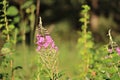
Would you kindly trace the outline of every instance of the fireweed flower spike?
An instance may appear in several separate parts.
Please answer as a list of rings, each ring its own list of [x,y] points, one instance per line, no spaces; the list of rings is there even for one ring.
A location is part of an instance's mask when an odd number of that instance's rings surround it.
[[[38,30],[37,34],[36,35],[36,41],[37,47],[37,51],[39,54],[38,62],[39,60],[43,66],[42,68],[46,68],[44,69],[48,72],[44,74],[47,74],[50,78],[50,80],[57,80],[58,76],[56,75],[58,75],[57,68],[57,57],[58,53],[57,55],[58,48],[55,44],[54,41],[45,28],[42,27],[42,22],[40,17],[40,20],[39,25],[37,30]],[[39,70],[42,70],[40,69],[39,69],[39,65],[38,67],[38,71],[38,72],[42,72],[40,71]],[[39,73],[38,75],[38,80],[39,80]]]
[[[111,34],[111,30],[109,30],[108,35],[109,35],[109,39],[110,41],[108,47],[108,52],[111,53],[115,51],[120,55],[120,48],[117,43],[113,41]]]
[[[108,31],[109,40],[108,49],[107,49],[109,53],[112,53],[113,51],[113,46],[115,42],[114,43],[111,35],[111,30]]]
[[[48,32],[44,31],[47,30],[42,27],[42,22],[40,17],[39,28],[38,26],[39,30],[38,28],[39,31],[36,36],[37,42],[36,41],[37,47],[37,51],[39,51],[43,48],[47,49],[48,48],[52,50],[53,50],[57,51],[58,49],[50,35],[49,36]]]
[[[116,50],[119,55],[120,55],[120,47],[117,47]]]

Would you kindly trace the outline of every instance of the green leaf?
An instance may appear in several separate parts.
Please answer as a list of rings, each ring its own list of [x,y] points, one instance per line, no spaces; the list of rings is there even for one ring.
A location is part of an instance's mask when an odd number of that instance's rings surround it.
[[[14,16],[18,14],[18,9],[14,6],[10,6],[7,10],[7,15],[12,16]]]
[[[115,62],[115,63],[119,61],[120,60],[120,56],[117,55],[117,53],[113,53],[115,54],[112,54],[113,58],[113,62]]]
[[[0,30],[3,26],[2,23],[1,25],[0,23]]]
[[[15,28],[15,34],[18,34],[18,28]]]
[[[58,79],[62,77],[62,76],[66,74],[62,71],[58,73]]]
[[[82,18],[78,20],[81,22],[84,22],[85,20],[86,19]]]
[[[4,44],[4,48],[11,48],[12,46],[13,45],[9,42],[8,42]]]
[[[20,21],[20,17],[18,16],[13,19],[14,23],[18,23]]]
[[[120,79],[120,75],[119,77],[118,73],[117,73],[113,74],[113,76],[111,78],[111,80],[119,80]]]
[[[24,9],[30,6],[33,2],[34,1],[29,1],[31,0],[27,1],[20,7],[23,9]]]
[[[16,66],[16,67],[12,69],[14,70],[23,69],[23,67],[21,66]]]
[[[87,5],[83,5],[82,8],[84,8],[86,10],[90,10],[90,7]]]
[[[4,20],[5,19],[0,19],[0,22],[3,22]]]
[[[117,73],[117,71],[115,67],[110,67],[109,69],[108,67],[108,72],[112,74],[113,72],[113,74],[116,73]]]
[[[12,51],[8,48],[2,48],[1,51],[2,54],[7,54],[11,52]]]
[[[1,31],[4,33],[2,34],[8,34],[8,31],[6,30]]]
[[[9,30],[11,31],[16,27],[12,24],[10,25],[9,26]]]

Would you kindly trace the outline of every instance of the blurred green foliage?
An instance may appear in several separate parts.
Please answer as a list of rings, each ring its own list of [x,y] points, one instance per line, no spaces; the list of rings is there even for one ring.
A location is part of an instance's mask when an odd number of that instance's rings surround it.
[[[119,2],[120,1],[116,0],[114,2],[111,0],[95,0],[97,1],[91,0],[60,0],[62,1],[56,0],[40,0],[40,10],[39,8],[40,13],[36,13],[35,7],[36,7],[39,0],[33,1],[35,0],[23,0],[19,1],[15,0],[10,0],[10,6],[14,6],[18,9],[19,13],[18,16],[14,16],[14,20],[16,25],[19,25],[18,21],[24,21],[22,17],[26,18],[25,24],[28,26],[30,25],[29,21],[28,17],[25,17],[30,15],[33,8],[34,12],[33,10],[34,15],[37,15],[37,19],[38,19],[38,15],[36,14],[40,14],[43,18],[44,23],[42,24],[48,25],[52,23],[58,24],[56,23],[65,19],[67,19],[71,24],[72,25],[68,27],[71,29],[75,29],[73,30],[80,29],[82,24],[83,23],[79,23],[78,20],[80,15],[79,12],[83,9],[80,6],[84,4],[88,4],[91,8],[91,10],[90,15],[94,15],[97,16],[98,22],[97,28],[94,33],[94,29],[93,31],[94,26],[89,27],[90,30],[92,30],[93,34],[94,37],[96,42],[99,42],[99,40],[104,43],[106,40],[105,36],[107,32],[108,29],[112,28],[114,33],[113,35],[117,37],[120,31],[119,28],[119,20],[120,22],[119,15],[120,12],[118,8],[119,8]],[[24,34],[32,34],[30,30],[26,29],[28,30],[28,32]],[[35,21],[37,20],[33,20],[31,26],[34,22]],[[26,41],[29,43],[31,43],[31,41]],[[31,19],[36,19],[35,17]],[[34,8],[32,7],[33,5],[34,7]],[[39,23],[37,22],[35,22],[35,23]],[[29,38],[28,36],[27,39]],[[11,12],[13,12],[12,10]],[[26,21],[28,21],[27,23]],[[107,5],[104,5],[105,4]],[[100,37],[102,38],[99,38]]]
[[[10,16],[16,16],[18,13],[18,9],[14,6],[10,6],[7,10],[7,15]]]
[[[42,16],[43,20],[43,24],[49,27],[47,27],[50,32],[51,35],[55,41],[59,48],[59,68],[62,72],[61,73],[65,75],[60,79],[65,80],[70,80],[68,79],[77,80],[110,80],[108,79],[115,80],[119,80],[120,76],[120,59],[116,52],[115,52],[111,54],[108,53],[106,47],[105,47],[101,44],[103,41],[107,43],[108,41],[107,36],[107,32],[110,27],[113,31],[112,33],[114,37],[116,42],[119,42],[119,21],[120,21],[119,14],[119,1],[117,0],[114,1],[110,0],[85,0],[87,1],[81,0],[41,0],[40,12],[40,16]],[[34,24],[37,23],[35,19],[39,19],[36,16],[37,9],[36,4],[37,4],[37,0],[11,0],[6,3],[4,2],[4,7],[3,8],[3,3],[1,0],[0,3],[1,13],[0,20],[0,76],[7,76],[6,79],[10,77],[11,77],[10,64],[11,63],[6,63],[13,59],[13,61],[14,77],[15,80],[31,80],[35,77],[36,71],[37,62],[36,58],[37,54],[35,50],[35,44],[33,41],[33,33],[35,33],[34,29],[37,25]],[[89,25],[90,20],[90,16],[92,13],[96,15],[99,21],[96,32],[89,30],[92,30],[92,26]],[[86,4],[86,6],[81,7],[81,6],[86,3],[90,6],[89,8]],[[9,41],[7,40],[6,39],[9,34],[10,39]],[[4,67],[1,68],[1,64],[3,66],[7,65],[7,69]],[[90,13],[88,13],[88,12],[90,8],[91,7]],[[8,54],[11,53],[15,53],[11,55]],[[6,75],[6,73],[9,73],[10,75]],[[6,22],[5,20],[5,16],[7,20]],[[99,46],[98,44],[102,45],[103,46]],[[98,37],[93,37],[95,35]],[[42,78],[45,80],[44,76]],[[29,44],[33,44],[34,45],[29,45]],[[77,21],[80,20],[81,22]],[[7,26],[8,28],[4,27]],[[95,41],[96,43],[93,42]],[[76,47],[77,44],[77,49]]]

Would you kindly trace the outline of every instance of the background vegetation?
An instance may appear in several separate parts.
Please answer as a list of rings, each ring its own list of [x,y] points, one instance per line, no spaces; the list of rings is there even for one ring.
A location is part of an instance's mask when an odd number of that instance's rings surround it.
[[[63,0],[1,0],[0,3],[0,39],[0,78],[1,78],[6,75],[6,80],[9,80],[13,74],[14,73],[9,71],[13,70],[15,71],[14,78],[10,80],[32,80],[34,76],[35,77],[38,64],[37,63],[36,56],[38,56],[36,50],[35,36],[36,28],[38,25],[39,19],[38,21],[40,15],[42,18],[43,25],[49,32],[59,49],[58,52],[59,53],[58,58],[58,64],[59,62],[58,69],[60,70],[60,74],[64,76],[59,79],[64,80],[115,80],[119,80],[120,76],[120,59],[115,49],[112,54],[109,54],[106,47],[110,43],[108,34],[108,30],[111,29],[111,34],[113,37],[113,39],[117,44],[119,47],[120,39],[120,28],[119,30],[120,24],[120,1],[118,0]],[[42,80],[49,80],[46,78],[42,78]],[[87,6],[82,7],[85,4],[89,5],[86,7]],[[7,73],[11,75],[9,75],[5,74]],[[83,15],[86,14],[87,16]],[[8,61],[9,63],[6,62]]]

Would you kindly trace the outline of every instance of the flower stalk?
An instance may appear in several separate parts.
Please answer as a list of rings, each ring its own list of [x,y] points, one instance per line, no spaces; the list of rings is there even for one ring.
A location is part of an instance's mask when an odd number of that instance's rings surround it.
[[[8,21],[6,14],[7,15],[6,9],[7,9],[6,3],[7,5],[7,1],[5,0],[3,2],[3,10],[4,14],[5,26],[7,33],[7,41],[11,40],[10,39],[9,33],[7,32],[9,32]]]
[[[44,71],[46,71],[48,76],[50,79],[51,80],[56,80],[58,78],[57,73],[57,53],[58,49],[54,42],[52,38],[49,34],[45,28],[43,28],[42,23],[41,16],[40,18],[39,25],[37,31],[38,31],[36,35],[37,42],[36,40],[37,47],[37,51],[39,54],[39,58],[41,59],[38,59],[38,62],[40,60],[41,64],[43,65],[42,68],[46,70]],[[37,80],[40,80],[40,73],[39,73],[38,73],[38,76]],[[40,69],[39,68],[39,67],[38,65],[38,71],[38,72],[40,72],[39,70],[42,70]]]
[[[82,32],[81,30],[80,34],[81,32],[80,36],[81,36],[78,40],[78,44],[80,56],[82,56],[81,60],[84,64],[85,65],[80,64],[79,67],[84,69],[80,71],[81,75],[80,73],[80,78],[83,79],[87,78],[86,77],[87,72],[88,72],[90,61],[91,56],[90,51],[90,50],[93,46],[93,44],[91,40],[91,39],[92,38],[87,36],[91,36],[90,32],[87,31],[89,21],[89,17],[90,18],[88,13],[90,9],[91,8],[87,5],[84,5],[82,6],[83,10],[81,12],[82,18],[80,18],[80,22],[84,23],[83,24],[81,28],[82,28]],[[84,47],[81,47],[82,46]],[[82,73],[83,72],[85,73]]]
[[[114,51],[115,51],[119,54],[117,55],[120,55],[120,48],[116,42],[114,42],[111,34],[111,30],[108,31],[109,41],[110,39],[108,46],[108,52],[111,53]]]

